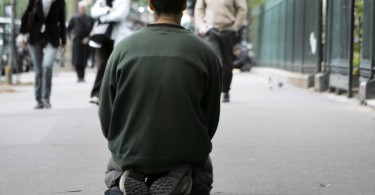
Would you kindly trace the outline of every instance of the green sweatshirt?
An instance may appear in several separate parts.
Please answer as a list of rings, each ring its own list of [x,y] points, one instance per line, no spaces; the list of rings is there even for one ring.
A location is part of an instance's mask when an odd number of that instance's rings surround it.
[[[99,110],[99,116],[103,133],[108,142],[109,149],[115,162],[124,170],[131,168],[150,174],[166,171],[174,165],[180,163],[189,163],[202,167],[212,149],[211,139],[214,135],[218,125],[220,110],[221,78],[221,66],[219,60],[211,48],[197,36],[185,29],[163,25],[156,25],[144,28],[124,39],[114,50],[108,62],[101,87]]]

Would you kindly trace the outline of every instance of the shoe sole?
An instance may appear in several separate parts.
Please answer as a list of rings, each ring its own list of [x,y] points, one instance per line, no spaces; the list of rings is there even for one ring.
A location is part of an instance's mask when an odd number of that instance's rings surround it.
[[[47,109],[49,109],[53,106],[49,105],[44,105],[43,107]]]
[[[42,105],[43,103],[43,108],[49,109],[53,106],[48,102],[43,102]]]
[[[168,177],[168,176],[160,178],[153,183],[150,188],[149,193],[151,195],[161,195],[182,194],[189,194],[191,190],[192,185],[191,170],[190,168],[184,168],[183,173],[180,177],[181,178],[176,178]]]
[[[125,195],[148,195],[148,189],[147,185],[143,182],[139,181],[129,177],[129,171],[125,171],[123,175],[121,176],[119,185],[121,190],[124,194]]]
[[[94,101],[90,101],[88,102],[94,104],[99,105],[99,102]]]

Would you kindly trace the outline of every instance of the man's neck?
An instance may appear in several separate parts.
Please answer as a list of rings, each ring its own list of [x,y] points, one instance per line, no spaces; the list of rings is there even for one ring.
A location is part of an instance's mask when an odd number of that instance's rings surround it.
[[[181,21],[181,17],[179,16],[177,16],[165,15],[162,14],[160,15],[155,16],[155,22],[153,23],[157,24],[164,23],[162,24],[167,24],[180,25]]]

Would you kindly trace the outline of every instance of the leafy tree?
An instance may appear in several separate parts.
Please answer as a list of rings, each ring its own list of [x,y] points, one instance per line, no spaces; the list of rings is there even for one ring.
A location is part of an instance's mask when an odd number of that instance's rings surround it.
[[[354,28],[354,33],[353,58],[353,64],[354,68],[353,69],[353,73],[354,75],[358,75],[358,69],[360,64],[361,56],[362,37],[363,15],[363,1],[361,0],[355,0],[355,9]]]
[[[24,11],[25,10],[28,3],[28,0],[19,0],[17,1],[16,10],[16,18],[20,18],[22,15]],[[4,16],[4,11],[5,5],[9,5],[9,4],[13,3],[13,0],[4,0],[0,1],[0,16]]]
[[[259,5],[264,5],[266,1],[267,0],[247,0],[248,4],[248,5],[250,8],[254,8]]]

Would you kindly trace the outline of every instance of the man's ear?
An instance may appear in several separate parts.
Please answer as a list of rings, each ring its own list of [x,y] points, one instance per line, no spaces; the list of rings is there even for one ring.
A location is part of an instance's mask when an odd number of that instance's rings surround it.
[[[151,0],[148,0],[149,7],[151,11],[154,11],[154,7],[151,2]]]

